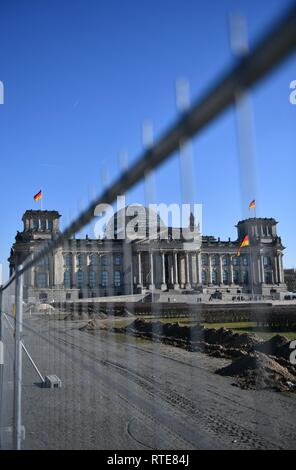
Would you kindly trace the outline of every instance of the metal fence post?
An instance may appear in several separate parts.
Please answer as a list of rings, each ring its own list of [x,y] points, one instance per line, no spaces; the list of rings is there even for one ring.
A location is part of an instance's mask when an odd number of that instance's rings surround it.
[[[23,268],[21,264],[17,270],[16,276],[15,295],[15,302],[16,306],[15,315],[15,352],[14,375],[14,421],[13,425],[14,441],[14,446],[15,450],[21,450],[21,444],[22,435],[21,428],[21,404],[22,382],[22,332],[23,310],[23,274],[19,275],[19,271]]]

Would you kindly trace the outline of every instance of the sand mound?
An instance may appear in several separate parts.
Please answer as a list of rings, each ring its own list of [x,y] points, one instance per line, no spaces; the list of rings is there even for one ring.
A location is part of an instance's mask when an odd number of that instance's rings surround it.
[[[284,391],[296,389],[296,370],[294,375],[285,367],[281,365],[274,359],[261,352],[257,352],[252,355],[242,357],[234,361],[229,365],[216,371],[217,374],[224,376],[238,377],[238,383],[242,388],[263,389],[273,389],[281,391]]]

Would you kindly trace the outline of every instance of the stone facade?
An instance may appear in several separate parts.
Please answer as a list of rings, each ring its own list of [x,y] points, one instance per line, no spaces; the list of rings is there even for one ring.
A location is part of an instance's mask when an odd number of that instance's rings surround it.
[[[289,269],[285,269],[284,272],[284,276],[285,282],[287,286],[288,291],[291,292],[295,293],[296,291],[296,270],[295,268],[291,268]]]
[[[181,238],[175,239],[174,234],[175,228],[168,227],[168,239],[163,239],[159,236],[152,240],[144,236],[129,242],[118,238],[106,239],[66,239],[61,247],[24,275],[24,290],[26,298],[39,301],[62,301],[96,297],[134,294],[152,291],[157,292],[172,291],[180,293],[199,293],[206,296],[217,295],[226,298],[239,294],[245,294],[268,298],[274,297],[278,293],[286,290],[283,267],[283,252],[284,248],[276,231],[277,222],[272,218],[250,218],[237,223],[238,238],[234,241],[223,241],[212,236],[196,236],[196,231],[192,239],[183,236],[185,229],[180,229]],[[17,266],[39,249],[47,241],[54,239],[60,232],[59,224],[60,214],[56,211],[26,211],[23,217],[24,231],[18,232],[9,259],[11,275]],[[242,248],[239,257],[237,253],[239,244],[245,234],[249,234],[250,246]],[[190,218],[190,227],[195,226],[194,219]]]

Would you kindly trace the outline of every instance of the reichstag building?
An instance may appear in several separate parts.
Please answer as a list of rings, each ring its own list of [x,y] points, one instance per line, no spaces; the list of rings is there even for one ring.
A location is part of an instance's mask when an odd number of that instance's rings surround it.
[[[250,218],[237,223],[237,240],[222,240],[213,236],[200,236],[193,230],[194,236],[190,239],[184,237],[184,228],[180,230],[180,238],[174,239],[174,228],[168,227],[168,236],[165,240],[158,236],[152,240],[143,235],[129,242],[115,237],[111,239],[104,237],[97,239],[86,238],[65,240],[62,246],[24,275],[24,293],[27,300],[48,302],[95,298],[105,296],[133,295],[152,292],[176,295],[184,293],[200,295],[200,300],[208,301],[215,294],[226,300],[237,294],[268,298],[276,298],[280,291],[285,291],[283,264],[283,246],[277,232],[275,218]],[[40,248],[44,242],[54,239],[60,232],[60,214],[56,211],[27,210],[23,216],[23,230],[17,233],[9,258],[11,275],[18,265]],[[245,234],[249,234],[250,246],[242,248],[239,256],[237,256],[240,243]],[[187,228],[196,228],[194,218],[191,214]],[[147,217],[140,222],[146,225]],[[115,213],[113,223],[117,222]]]

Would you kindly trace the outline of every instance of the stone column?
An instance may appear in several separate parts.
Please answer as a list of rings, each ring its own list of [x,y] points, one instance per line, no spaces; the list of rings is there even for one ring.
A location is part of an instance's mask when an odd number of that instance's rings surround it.
[[[232,285],[234,284],[233,273],[233,265],[232,260],[233,262],[233,256],[231,255],[229,256],[230,270],[230,284]]]
[[[72,255],[72,286],[76,287],[76,272],[77,268],[76,261],[76,257],[74,253]]]
[[[190,253],[186,252],[186,269],[185,267],[186,271],[186,286],[185,284],[186,289],[190,289],[191,288],[190,279],[190,271],[189,258],[189,254]]]
[[[283,269],[282,258],[282,254],[278,254],[278,258],[279,274],[279,282],[282,283],[284,282]]]
[[[208,274],[208,284],[212,285],[212,256],[210,255],[208,255],[208,270],[207,268]]]
[[[138,252],[138,277],[139,285],[141,286],[143,285],[142,280],[142,267],[141,256],[141,252]]]
[[[201,257],[201,253],[199,252],[197,256],[197,261],[198,277],[198,284],[202,285],[202,274]]]
[[[264,265],[263,255],[260,255],[260,259],[261,273],[261,282],[264,283],[265,283],[265,277],[264,272],[265,274]]]
[[[219,258],[220,274],[220,284],[224,285],[223,284],[223,255],[220,254],[219,256],[218,254]]]
[[[176,251],[174,254],[174,289],[176,289],[176,290],[180,288],[179,281],[179,274],[178,276],[179,271],[178,260],[178,255]]]
[[[274,261],[273,263],[274,267],[275,283],[278,284],[279,284],[279,278],[278,261],[278,255],[276,254],[273,261]]]
[[[150,277],[151,283],[149,287],[150,290],[155,289],[154,280],[154,261],[153,254],[151,251],[150,256]]]
[[[161,253],[162,261],[162,282],[161,289],[165,291],[166,290],[167,290],[166,276],[165,267],[165,253],[163,252]]]

